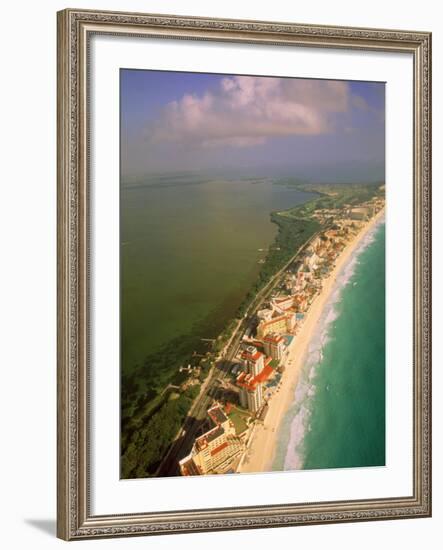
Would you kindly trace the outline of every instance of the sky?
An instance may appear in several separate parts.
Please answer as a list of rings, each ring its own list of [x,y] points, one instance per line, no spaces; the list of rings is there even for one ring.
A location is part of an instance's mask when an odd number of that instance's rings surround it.
[[[123,182],[146,175],[182,171],[194,171],[211,174],[236,173],[254,176],[291,175],[305,180],[322,181],[384,181],[385,151],[385,83],[195,73],[122,69],[120,73],[121,169]]]

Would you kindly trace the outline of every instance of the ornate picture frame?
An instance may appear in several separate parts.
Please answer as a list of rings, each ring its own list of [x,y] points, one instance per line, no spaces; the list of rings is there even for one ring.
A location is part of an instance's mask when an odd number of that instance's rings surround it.
[[[58,13],[58,223],[58,384],[57,397],[58,435],[57,512],[58,536],[64,540],[257,528],[297,525],[425,517],[431,516],[431,33],[423,32],[306,25],[280,22],[242,21],[189,17],[67,9]],[[410,242],[413,252],[413,328],[413,441],[412,494],[402,497],[286,504],[195,509],[181,511],[165,510],[127,514],[94,515],[91,511],[90,460],[90,325],[90,240],[91,223],[89,150],[90,146],[89,55],[91,37],[97,35],[162,38],[280,46],[278,45],[377,52],[408,53],[413,57],[413,237]]]

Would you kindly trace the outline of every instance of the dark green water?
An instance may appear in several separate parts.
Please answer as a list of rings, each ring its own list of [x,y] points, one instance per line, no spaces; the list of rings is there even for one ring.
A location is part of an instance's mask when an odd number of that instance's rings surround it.
[[[211,333],[222,330],[228,320],[232,318],[246,293],[255,280],[260,268],[259,259],[266,256],[266,249],[272,242],[276,233],[276,226],[270,222],[270,211],[288,208],[309,200],[313,195],[265,181],[254,183],[247,181],[208,181],[201,178],[169,178],[164,177],[145,181],[140,185],[122,187],[121,196],[121,349],[123,370],[128,371],[173,338],[188,333],[212,315]]]
[[[356,467],[385,465],[385,224],[379,226],[350,264],[340,273],[339,282],[347,284],[340,290],[337,285],[335,293],[320,322],[316,336],[311,344],[301,376],[295,392],[294,403],[288,412],[280,429],[277,453],[273,469],[278,470]]]

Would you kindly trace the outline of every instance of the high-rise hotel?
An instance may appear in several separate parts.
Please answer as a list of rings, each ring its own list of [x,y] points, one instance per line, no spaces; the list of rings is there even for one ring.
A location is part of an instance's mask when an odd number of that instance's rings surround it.
[[[251,413],[257,413],[263,404],[263,384],[269,377],[272,374],[273,370],[269,363],[272,358],[267,358],[262,352],[258,351],[256,347],[251,345],[246,348],[242,354],[242,358],[245,370],[238,375],[236,382],[240,389],[239,397],[241,406],[248,409]]]
[[[225,473],[229,470],[234,460],[240,456],[244,449],[244,443],[242,439],[236,435],[235,427],[226,415],[220,405],[217,403],[208,410],[208,415],[211,422],[212,426],[207,432],[196,438],[190,454],[181,460],[179,464],[181,474],[185,476],[194,475]]]
[[[284,343],[285,341],[282,335],[275,333],[268,333],[263,340],[264,348],[266,355],[279,362],[281,361],[285,347]]]

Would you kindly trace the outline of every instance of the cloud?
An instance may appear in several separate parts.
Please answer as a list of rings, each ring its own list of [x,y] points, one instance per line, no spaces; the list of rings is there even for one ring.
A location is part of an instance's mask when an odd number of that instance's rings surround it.
[[[332,132],[336,115],[348,111],[351,104],[351,92],[346,82],[240,76],[221,78],[217,87],[200,95],[186,94],[179,100],[168,103],[155,123],[149,129],[150,140],[154,142],[174,142],[189,146],[211,147],[220,146],[245,147],[262,144],[272,137],[296,135],[317,135]]]

